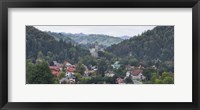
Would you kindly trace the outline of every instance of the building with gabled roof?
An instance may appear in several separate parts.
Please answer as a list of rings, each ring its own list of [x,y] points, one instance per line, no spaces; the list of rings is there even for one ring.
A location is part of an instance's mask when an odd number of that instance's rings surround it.
[[[133,69],[131,72],[131,76],[133,80],[144,80],[145,78],[146,77],[142,74],[143,70],[139,69]]]
[[[60,67],[58,66],[49,66],[50,69],[52,74],[56,76],[58,76],[60,73]]]

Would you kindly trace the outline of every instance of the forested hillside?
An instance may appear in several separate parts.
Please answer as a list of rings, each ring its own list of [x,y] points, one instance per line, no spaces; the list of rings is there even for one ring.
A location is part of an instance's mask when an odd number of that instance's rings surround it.
[[[155,27],[153,30],[149,30],[145,32],[140,35],[133,37],[127,40],[125,40],[120,43],[107,48],[107,51],[111,52],[116,55],[120,57],[132,56],[136,58],[137,60],[141,60],[145,61],[152,60],[171,61],[173,61],[174,57],[174,30],[173,26],[157,26],[159,27]]]
[[[51,32],[50,31],[45,33],[50,34],[48,35],[52,36],[58,41],[62,40],[67,43],[70,43],[75,44],[75,41],[73,40],[69,37],[67,37],[61,33]]]
[[[55,60],[55,61],[62,62],[65,60],[67,60],[71,62],[76,62],[80,59],[79,58],[90,54],[89,51],[81,48],[77,45],[75,45],[71,43],[67,43],[62,40],[57,41],[51,36],[46,33],[39,30],[31,26],[27,26],[26,29],[26,55],[27,59],[32,59],[33,61],[40,57],[41,57],[50,63]]]

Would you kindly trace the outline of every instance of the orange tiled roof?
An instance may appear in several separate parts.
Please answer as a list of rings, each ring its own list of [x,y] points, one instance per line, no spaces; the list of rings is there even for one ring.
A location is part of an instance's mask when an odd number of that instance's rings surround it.
[[[131,73],[133,74],[131,75],[137,76],[138,74],[142,72],[142,70],[138,69],[134,69]]]
[[[73,67],[67,67],[66,71],[67,69],[67,72],[74,72],[75,70],[75,68]]]

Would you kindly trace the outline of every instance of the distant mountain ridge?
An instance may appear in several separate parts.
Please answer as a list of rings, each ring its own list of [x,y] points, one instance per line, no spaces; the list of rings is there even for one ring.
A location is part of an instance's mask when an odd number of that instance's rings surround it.
[[[95,44],[93,43],[97,42],[101,45],[108,46],[106,47],[113,45],[113,44],[117,44],[124,40],[125,39],[118,38],[120,37],[115,37],[107,35],[99,34],[89,34],[79,33],[75,34],[69,33],[60,32],[62,33],[48,32],[47,33],[52,36],[56,39],[58,39],[56,40],[62,39],[66,42],[70,42],[74,43],[75,42],[79,44]]]
[[[68,37],[64,37],[66,36],[62,34],[64,33],[59,33],[53,32],[47,31],[49,32],[45,32],[48,34],[53,37],[54,37],[55,40],[60,41],[62,39],[64,42],[69,43],[73,43],[74,45],[75,41]]]
[[[132,36],[123,35],[125,36],[120,36],[120,38],[126,40],[126,39],[130,39],[131,37]]]

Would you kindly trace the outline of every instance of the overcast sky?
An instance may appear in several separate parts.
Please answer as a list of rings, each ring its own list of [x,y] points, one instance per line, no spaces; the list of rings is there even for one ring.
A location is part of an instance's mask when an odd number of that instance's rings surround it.
[[[140,34],[146,30],[149,30],[154,28],[156,26],[33,26],[42,31],[44,31],[58,32],[73,33],[73,34],[76,33],[93,34],[103,34],[112,36],[117,37],[123,36],[125,35],[132,36]]]

